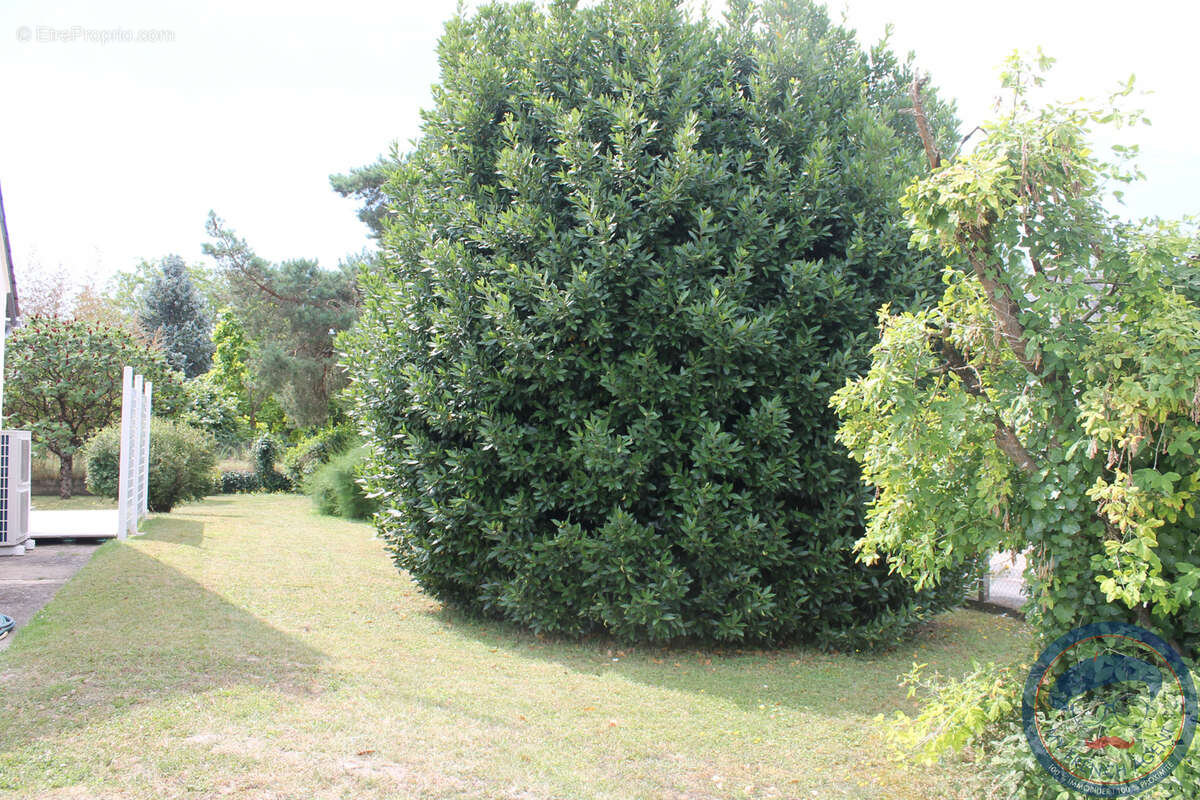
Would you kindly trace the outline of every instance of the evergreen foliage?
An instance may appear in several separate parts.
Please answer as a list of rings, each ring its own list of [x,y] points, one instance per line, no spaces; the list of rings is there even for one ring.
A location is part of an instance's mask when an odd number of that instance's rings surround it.
[[[280,451],[280,444],[270,433],[262,436],[255,442],[253,451],[254,459],[254,473],[262,489],[269,492],[278,491],[288,491],[291,487],[291,482],[274,467]]]
[[[350,519],[368,520],[378,508],[378,502],[366,494],[358,479],[359,472],[367,454],[366,447],[358,446],[343,452],[317,468],[303,483],[304,492],[312,498],[315,508],[322,514]]]
[[[318,431],[304,438],[285,451],[282,459],[284,473],[293,484],[299,486],[314,472],[332,459],[354,446],[358,439],[353,430],[345,424]]]
[[[187,382],[184,387],[186,399],[179,420],[211,434],[222,446],[233,446],[244,440],[247,428],[246,422],[239,413],[237,398],[227,392],[216,380],[214,374],[210,371]]]
[[[150,335],[158,337],[171,366],[190,379],[209,370],[213,353],[210,321],[202,299],[193,285],[186,265],[180,256],[170,255],[162,259],[159,272],[146,284],[141,298],[140,323]]]
[[[356,418],[369,444],[364,481],[383,503],[376,521],[399,566],[440,599],[540,630],[575,634],[602,628],[622,637],[662,640],[688,636],[723,641],[817,638],[844,647],[856,632],[884,642],[942,601],[883,569],[857,565],[852,547],[863,527],[863,491],[856,468],[834,442],[831,392],[864,367],[875,309],[886,300],[903,307],[929,296],[939,276],[929,257],[911,253],[897,200],[923,160],[905,92],[913,75],[881,46],[868,54],[810,2],[733,3],[725,26],[694,20],[669,0],[614,0],[586,8],[491,5],[449,23],[438,50],[443,73],[416,149],[390,169],[383,264],[359,277],[365,294],[362,320],[344,341]],[[952,127],[948,109],[929,109],[936,128]]]
[[[370,230],[372,238],[378,239],[382,236],[385,223],[387,198],[382,188],[393,164],[381,157],[375,163],[350,170],[347,174],[330,175],[330,185],[341,197],[357,199],[361,204],[357,216]]]
[[[333,340],[336,333],[348,328],[357,317],[357,292],[354,275],[361,260],[370,258],[365,255],[353,257],[335,269],[323,269],[315,260],[297,259],[273,264],[255,254],[248,244],[213,213],[206,224],[211,241],[202,247],[217,263],[218,270],[227,283],[232,309],[247,344],[241,358],[253,380],[255,394],[269,393],[286,414],[290,423],[298,427],[324,426],[330,416],[334,399],[345,383],[343,372],[337,366]]]
[[[253,471],[221,471],[218,483],[218,491],[222,494],[251,493],[261,491],[262,487],[258,474]]]

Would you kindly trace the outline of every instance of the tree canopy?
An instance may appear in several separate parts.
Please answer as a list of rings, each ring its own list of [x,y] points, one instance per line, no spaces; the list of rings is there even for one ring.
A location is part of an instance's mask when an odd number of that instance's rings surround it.
[[[170,416],[181,401],[182,375],[171,369],[162,351],[127,330],[96,322],[34,316],[12,331],[7,342],[4,383],[6,426],[31,430],[35,448],[52,452],[60,458],[60,496],[71,497],[73,456],[95,432],[119,418],[122,396],[123,367],[128,365],[154,383],[153,408],[156,415]]]
[[[387,199],[383,187],[389,173],[394,167],[394,162],[381,157],[375,163],[352,169],[348,173],[329,176],[331,186],[341,197],[357,199],[361,204],[357,216],[369,229],[372,237],[378,239],[382,237],[386,216]]]
[[[1200,307],[1195,284],[1200,242],[1195,225],[1154,220],[1128,223],[1109,213],[1104,202],[1109,191],[1136,177],[1123,147],[1111,163],[1097,156],[1088,142],[1093,125],[1139,123],[1138,114],[1108,107],[1096,111],[1079,102],[1032,108],[1026,97],[1049,61],[1033,64],[1013,58],[1003,83],[1016,97],[1012,112],[984,126],[985,136],[972,151],[942,163],[935,156],[931,175],[911,185],[904,200],[916,245],[943,258],[945,291],[937,305],[913,313],[885,307],[879,317],[881,336],[867,374],[848,383],[834,398],[844,421],[839,435],[878,492],[860,548],[863,558],[885,557],[898,572],[931,583],[960,556],[1012,549],[1028,553],[1029,617],[1051,638],[1085,622],[1122,620],[1153,628],[1193,657],[1200,655],[1200,525],[1195,517],[1200,478]]]
[[[141,293],[138,319],[143,328],[151,335],[159,339],[170,365],[188,378],[192,378],[208,370],[212,357],[211,321],[203,300],[193,285],[183,259],[174,254],[162,259],[159,270],[148,282]]]
[[[257,431],[278,431],[284,427],[285,414],[272,395],[270,386],[251,370],[255,345],[247,336],[243,325],[231,308],[221,310],[213,335],[215,348],[212,369],[203,377],[224,395],[233,400],[237,412],[245,424],[245,432],[252,435]]]
[[[204,244],[204,251],[215,260],[228,285],[228,301],[249,344],[242,357],[258,388],[269,387],[272,395],[292,421],[301,427],[320,425],[328,419],[332,402],[345,383],[343,372],[337,367],[333,336],[351,325],[358,315],[355,273],[359,262],[354,258],[335,269],[323,269],[315,260],[299,259],[273,264],[260,257],[215,214],[210,214],[207,227],[211,242]]]

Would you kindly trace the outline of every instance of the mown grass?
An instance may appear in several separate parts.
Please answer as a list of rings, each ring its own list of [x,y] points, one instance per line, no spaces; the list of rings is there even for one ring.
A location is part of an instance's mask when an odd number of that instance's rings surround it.
[[[98,496],[77,494],[66,500],[62,499],[57,496],[36,495],[31,498],[31,504],[34,509],[51,511],[58,510],[94,510],[117,509],[117,502],[112,499]]]
[[[552,642],[506,627],[464,619],[426,597],[393,568],[368,525],[315,516],[304,497],[259,495],[211,499],[149,520],[142,538],[108,543],[0,657],[0,795],[21,797],[352,798],[455,797],[500,798],[702,798],[717,797],[942,798],[959,793],[953,770],[901,770],[885,758],[874,715],[914,707],[894,680],[917,660],[950,674],[965,672],[972,660],[1006,659],[1027,641],[1021,622],[965,610],[942,616],[901,649],[881,655],[831,654],[798,648],[769,652],[621,647],[603,640]]]

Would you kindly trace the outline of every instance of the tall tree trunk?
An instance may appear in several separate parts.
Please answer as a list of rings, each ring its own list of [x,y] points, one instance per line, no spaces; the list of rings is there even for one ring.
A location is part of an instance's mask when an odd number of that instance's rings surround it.
[[[72,497],[73,481],[72,475],[73,465],[73,455],[60,455],[59,486],[59,495],[61,499],[68,499]]]

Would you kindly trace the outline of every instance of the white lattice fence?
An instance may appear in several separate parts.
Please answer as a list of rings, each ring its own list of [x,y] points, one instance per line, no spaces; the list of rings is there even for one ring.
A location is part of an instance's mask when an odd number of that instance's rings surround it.
[[[132,534],[136,534],[139,522],[148,512],[148,492],[152,382],[144,381],[143,376],[135,374],[132,367],[125,366],[123,376],[123,384],[118,501],[118,538],[123,539]]]

